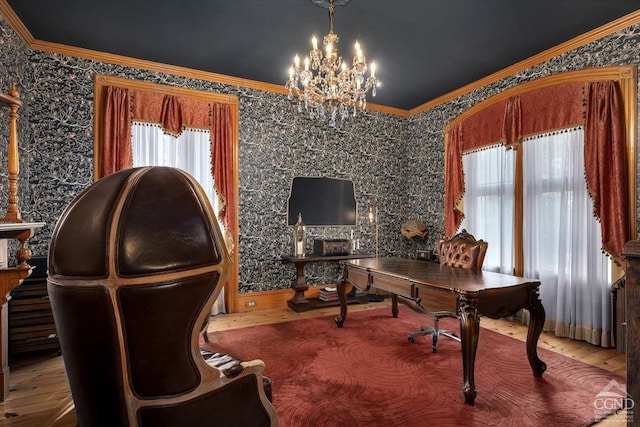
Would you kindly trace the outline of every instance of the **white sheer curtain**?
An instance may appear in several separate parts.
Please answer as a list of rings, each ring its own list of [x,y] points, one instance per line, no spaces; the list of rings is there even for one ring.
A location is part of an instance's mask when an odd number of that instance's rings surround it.
[[[553,331],[556,335],[587,341],[595,345],[610,346],[611,316],[611,299],[609,291],[610,264],[608,259],[601,251],[601,237],[600,226],[592,212],[592,202],[587,192],[584,175],[584,134],[582,128],[528,140],[522,144],[524,160],[523,170],[524,180],[524,276],[537,278],[541,280],[540,294],[547,318],[544,330]]]
[[[513,275],[513,252],[514,186],[515,154],[514,150],[505,150],[504,146],[499,146],[470,153],[463,155],[463,166],[465,174],[465,192],[463,200],[465,216],[461,224],[461,229],[465,229],[477,239],[483,239],[489,243],[483,266],[484,270],[494,271]]]
[[[216,212],[218,211],[218,199],[214,189],[213,179],[211,169],[210,133],[204,130],[195,130],[185,129],[178,138],[165,134],[160,126],[133,122],[132,128],[132,142],[133,166],[168,166],[180,168],[193,176],[203,188]],[[224,313],[224,288],[212,308],[212,314]]]
[[[587,192],[584,175],[584,133],[581,128],[525,140],[519,149],[523,151],[523,230],[524,276],[541,280],[540,295],[546,314],[545,330],[552,331],[557,335],[582,340],[605,347],[611,346],[611,333],[610,260],[602,253],[600,224],[593,216],[591,200]],[[460,227],[489,243],[483,269],[513,274],[514,212],[514,187],[515,151],[500,146],[466,154],[462,158],[465,173],[464,218]],[[524,313],[525,322],[528,316]]]

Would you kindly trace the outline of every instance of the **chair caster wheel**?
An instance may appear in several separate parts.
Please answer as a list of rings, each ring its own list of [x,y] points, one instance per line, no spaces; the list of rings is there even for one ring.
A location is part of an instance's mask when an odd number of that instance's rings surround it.
[[[411,337],[408,337],[408,342],[411,343],[415,343],[415,338]]]

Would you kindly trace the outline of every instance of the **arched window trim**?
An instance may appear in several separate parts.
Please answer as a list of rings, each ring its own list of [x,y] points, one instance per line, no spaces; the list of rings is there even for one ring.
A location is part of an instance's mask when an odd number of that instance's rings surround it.
[[[450,185],[455,185],[464,179],[462,168],[455,167],[462,162],[463,147],[451,143],[450,135],[460,139],[462,123],[472,117],[499,103],[507,101],[511,98],[554,86],[579,83],[584,84],[601,81],[615,81],[619,84],[624,119],[627,161],[628,191],[628,232],[630,239],[636,239],[636,154],[637,102],[637,66],[615,66],[572,71],[545,77],[518,85],[502,92],[470,108],[450,122],[445,128],[445,230],[447,234],[451,233],[455,223],[459,224],[462,213],[459,209],[459,202],[450,190]],[[521,263],[518,254],[522,251],[516,246],[516,273],[520,270]],[[515,197],[522,197],[522,187],[517,185]],[[522,178],[516,174],[516,181]],[[520,232],[516,227],[515,233]],[[493,144],[500,142],[496,140]]]

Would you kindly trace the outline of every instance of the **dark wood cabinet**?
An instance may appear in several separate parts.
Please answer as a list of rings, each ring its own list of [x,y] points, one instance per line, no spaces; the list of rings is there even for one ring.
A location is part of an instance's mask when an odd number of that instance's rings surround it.
[[[60,347],[47,290],[46,276],[47,262],[47,257],[33,257],[29,263],[34,267],[31,275],[23,281],[21,285],[11,291],[11,298],[9,302],[9,356],[12,361],[16,360],[20,354],[42,350],[59,351]]]
[[[621,353],[626,353],[626,313],[625,276],[624,276],[614,282],[611,287],[613,323],[613,336],[616,348]]]

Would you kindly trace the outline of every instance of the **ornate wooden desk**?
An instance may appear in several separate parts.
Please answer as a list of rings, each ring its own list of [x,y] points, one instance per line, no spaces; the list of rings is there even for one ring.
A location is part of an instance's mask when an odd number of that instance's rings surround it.
[[[493,318],[500,318],[515,314],[518,310],[525,308],[529,310],[531,315],[526,344],[527,356],[535,377],[540,377],[546,369],[546,364],[539,359],[537,353],[537,342],[542,330],[545,318],[545,312],[538,295],[540,281],[496,273],[443,266],[434,262],[397,258],[370,258],[342,262],[345,267],[343,277],[338,284],[338,291],[340,299],[340,313],[335,320],[338,327],[342,327],[347,315],[347,307],[345,295],[346,284],[351,284],[362,290],[367,290],[372,287],[386,291],[392,295],[392,316],[398,317],[398,296],[411,300],[424,312],[433,314],[440,313],[449,313],[459,318],[462,348],[463,368],[463,395],[466,403],[473,404],[476,396],[474,377],[474,367],[479,334],[479,319],[481,315]]]

